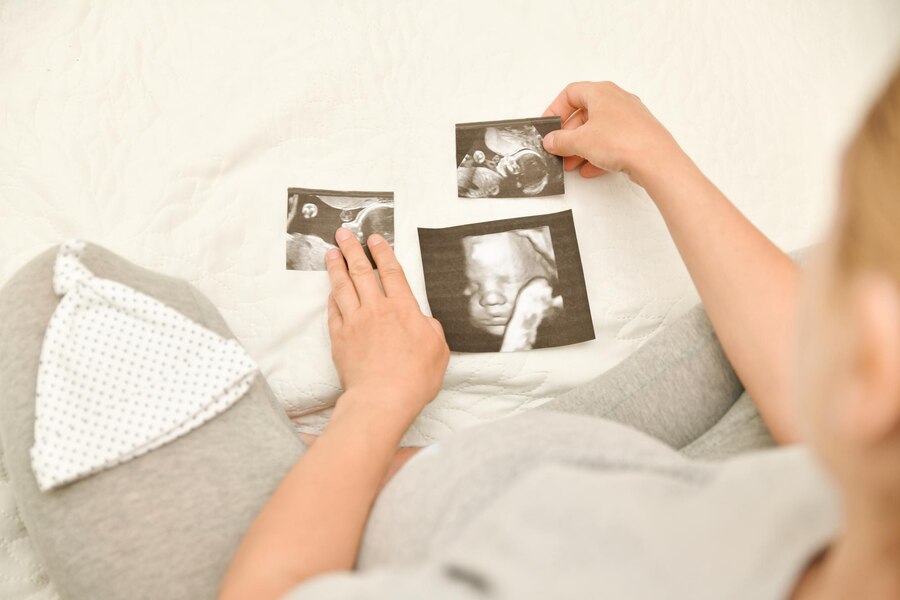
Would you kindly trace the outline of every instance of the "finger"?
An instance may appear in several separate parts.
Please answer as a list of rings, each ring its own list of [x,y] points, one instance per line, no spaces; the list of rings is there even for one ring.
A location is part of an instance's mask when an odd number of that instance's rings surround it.
[[[580,108],[570,116],[562,125],[562,129],[567,130],[576,129],[586,123],[586,111]],[[570,172],[578,168],[585,162],[584,158],[576,155],[564,157],[563,166],[565,171]]]
[[[332,339],[335,337],[343,324],[343,318],[333,295],[334,294],[329,294],[328,301],[328,322],[329,332]]]
[[[568,172],[573,171],[581,166],[586,160],[579,156],[569,156],[563,158],[563,164],[564,170]]]
[[[370,262],[356,236],[347,229],[342,227],[335,233],[335,238],[346,260],[347,270],[355,288],[360,304],[372,301],[383,295],[375,277],[374,271]]]
[[[587,178],[592,178],[602,174],[606,173],[606,170],[600,168],[590,163],[586,163],[581,167],[580,172],[581,176]]]
[[[586,115],[586,111],[583,109],[579,109],[571,115],[568,119],[563,121],[561,128],[564,129],[575,129],[586,123],[587,120]]]
[[[349,315],[358,308],[360,304],[355,287],[349,276],[344,259],[339,249],[333,248],[326,253],[326,267],[328,272],[332,290],[332,296],[340,311],[343,318]]]
[[[393,250],[387,242],[381,235],[373,234],[368,239],[367,244],[378,268],[380,280],[386,296],[391,297],[405,297],[414,298],[402,268]]]
[[[550,105],[545,112],[543,116],[559,116],[562,121],[566,121],[575,111],[586,106],[586,93],[590,84],[587,82],[576,82],[568,85],[557,97]]]
[[[579,129],[567,130],[563,129],[550,132],[543,139],[543,145],[546,151],[559,156],[564,156],[583,155],[582,145],[583,133],[584,129]]]

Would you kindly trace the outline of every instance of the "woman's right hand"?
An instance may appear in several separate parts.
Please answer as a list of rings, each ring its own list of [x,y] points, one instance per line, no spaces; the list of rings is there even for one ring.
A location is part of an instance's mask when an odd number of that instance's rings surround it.
[[[638,97],[609,82],[578,82],[569,84],[545,111],[544,116],[559,116],[563,123],[561,130],[550,133],[543,138],[544,147],[548,152],[564,157],[564,170],[571,171],[579,167],[582,176],[593,177],[607,171],[623,171],[640,186],[651,169],[671,156],[682,152],[676,141],[660,122],[651,114]]]
[[[793,335],[797,328],[798,304],[803,277],[801,269],[763,234],[706,177],[637,97],[608,82],[596,83],[581,82],[568,85],[545,112],[545,116],[559,116],[563,122],[562,129],[548,133],[543,140],[546,151],[563,157],[566,170],[580,169],[582,176],[593,177],[605,171],[622,171],[643,187],[656,205],[689,272],[725,352],[777,442],[783,443],[801,440],[792,392]]]

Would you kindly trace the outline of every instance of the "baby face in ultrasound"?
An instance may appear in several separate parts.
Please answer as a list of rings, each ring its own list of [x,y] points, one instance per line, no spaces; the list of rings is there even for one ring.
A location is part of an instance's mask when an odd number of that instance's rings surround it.
[[[487,128],[485,134],[485,144],[500,156],[495,168],[500,175],[507,178],[526,195],[541,193],[547,182],[547,165],[543,154],[541,137],[533,126],[516,128]]]
[[[466,261],[465,268],[467,283],[463,293],[468,299],[469,320],[474,327],[493,335],[502,336],[512,315],[519,292],[525,284],[537,277],[545,278],[553,285],[557,277],[555,263],[549,243],[549,233],[539,230],[519,230],[467,237],[462,240]]]

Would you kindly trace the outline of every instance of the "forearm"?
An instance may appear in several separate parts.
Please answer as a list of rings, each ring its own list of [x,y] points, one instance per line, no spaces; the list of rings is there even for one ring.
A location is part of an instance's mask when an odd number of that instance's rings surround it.
[[[545,150],[566,157],[570,168],[580,166],[581,175],[592,177],[606,171],[623,171],[646,189],[657,205],[698,290],[723,347],[777,441],[786,442],[797,439],[790,380],[793,340],[802,271],[783,253],[760,233],[694,165],[670,134],[637,97],[609,82],[579,82],[568,85],[549,106],[545,114],[561,116],[562,130],[550,132],[543,139]]]
[[[641,182],[658,207],[694,282],[725,351],[776,440],[782,443],[797,441],[798,433],[791,395],[791,374],[793,337],[796,327],[802,270],[743,216],[740,212],[702,173],[680,149],[668,153],[665,159],[654,161],[651,171],[641,176]]]
[[[325,432],[289,472],[246,533],[224,580],[220,593],[220,600],[252,598],[257,599],[278,598],[302,581],[327,572],[352,569],[369,511],[376,497],[403,433],[402,420],[392,420],[377,416],[365,406],[374,406],[374,402],[345,394],[340,400]],[[354,410],[344,409],[355,403]]]

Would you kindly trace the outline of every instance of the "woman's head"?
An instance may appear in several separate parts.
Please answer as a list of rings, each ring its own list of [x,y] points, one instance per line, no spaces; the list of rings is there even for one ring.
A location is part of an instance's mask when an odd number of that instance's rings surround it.
[[[840,207],[832,234],[819,252],[810,270],[806,314],[801,340],[799,391],[811,438],[838,478],[851,485],[875,483],[900,491],[900,73],[898,69],[869,112],[846,152],[841,176]]]

